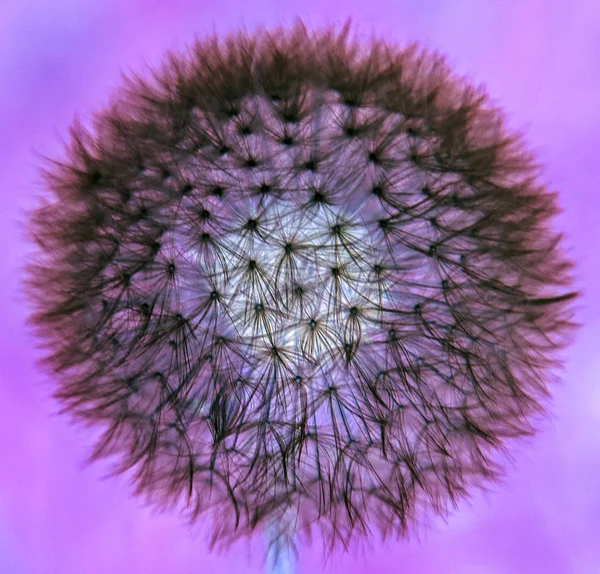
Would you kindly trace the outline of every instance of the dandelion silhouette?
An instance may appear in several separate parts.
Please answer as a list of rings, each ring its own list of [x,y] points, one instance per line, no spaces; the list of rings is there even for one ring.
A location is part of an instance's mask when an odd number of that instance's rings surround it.
[[[117,455],[116,472],[131,471],[137,492],[162,507],[185,507],[193,520],[212,512],[212,544],[227,543],[258,530],[268,532],[274,572],[296,536],[318,528],[329,549],[371,536],[406,535],[426,513],[444,514],[473,488],[499,476],[501,469],[493,454],[505,448],[506,439],[532,434],[531,416],[542,411],[555,351],[565,345],[570,331],[570,262],[560,253],[560,237],[549,226],[557,210],[555,198],[538,180],[538,167],[518,135],[506,133],[502,112],[488,105],[485,93],[451,74],[443,58],[412,45],[401,50],[376,39],[365,45],[350,38],[350,28],[310,33],[300,24],[292,30],[198,41],[188,55],[171,55],[151,81],[134,76],[95,121],[94,135],[75,122],[66,162],[54,161],[45,173],[53,197],[31,213],[31,234],[41,249],[27,269],[27,291],[36,308],[31,320],[50,351],[44,362],[58,382],[57,398],[75,418],[105,429],[91,459]]]

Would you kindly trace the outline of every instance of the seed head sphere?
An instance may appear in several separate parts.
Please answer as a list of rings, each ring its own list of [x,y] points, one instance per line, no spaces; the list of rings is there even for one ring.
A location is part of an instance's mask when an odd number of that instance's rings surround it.
[[[138,494],[162,507],[186,507],[193,520],[212,513],[213,542],[226,542],[276,523],[307,534],[315,526],[332,547],[372,535],[405,535],[426,514],[444,514],[471,489],[500,475],[501,469],[494,456],[510,438],[532,434],[532,415],[542,412],[552,366],[571,329],[571,264],[560,251],[561,237],[551,229],[557,198],[539,182],[539,168],[517,134],[507,134],[502,113],[489,105],[486,94],[450,72],[443,58],[413,45],[400,49],[376,39],[364,44],[350,37],[350,28],[310,32],[300,23],[294,29],[198,40],[185,55],[170,55],[150,79],[131,76],[106,109],[95,116],[94,131],[74,122],[65,161],[53,161],[44,173],[51,195],[31,212],[29,230],[40,249],[27,268],[26,291],[36,306],[30,320],[49,351],[43,360],[57,382],[56,398],[75,418],[104,430],[92,458],[117,457],[116,473],[130,471]]]

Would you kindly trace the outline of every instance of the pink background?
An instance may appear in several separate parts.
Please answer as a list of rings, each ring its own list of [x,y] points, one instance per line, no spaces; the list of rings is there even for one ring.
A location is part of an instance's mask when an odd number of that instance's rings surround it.
[[[457,71],[487,86],[495,102],[506,109],[512,127],[526,132],[528,142],[547,166],[545,178],[559,191],[564,213],[556,223],[566,233],[569,252],[577,263],[577,287],[584,291],[576,316],[584,325],[568,353],[563,384],[555,388],[550,416],[535,439],[513,445],[514,462],[504,483],[493,487],[488,495],[477,495],[445,522],[439,521],[418,540],[387,545],[358,555],[338,555],[323,568],[318,545],[301,550],[300,572],[500,574],[510,573],[587,574],[600,573],[600,358],[596,339],[600,328],[600,258],[596,257],[600,246],[600,110],[600,3],[596,0],[327,0],[187,0],[1,0],[0,11],[0,294],[0,572],[10,574],[167,573],[264,571],[255,551],[248,567],[247,552],[241,547],[224,556],[208,554],[201,528],[190,532],[177,516],[158,515],[130,496],[126,479],[102,480],[107,466],[83,467],[94,435],[71,425],[64,417],[55,416],[56,406],[48,397],[51,385],[34,367],[35,351],[23,324],[27,312],[20,293],[18,269],[27,250],[18,222],[38,187],[39,154],[56,155],[76,111],[83,117],[106,103],[110,91],[120,83],[120,71],[140,69],[144,61],[155,63],[166,49],[183,47],[194,35],[290,23],[299,15],[309,24],[340,23],[350,15],[366,37],[373,31],[395,41],[419,40],[446,53]]]

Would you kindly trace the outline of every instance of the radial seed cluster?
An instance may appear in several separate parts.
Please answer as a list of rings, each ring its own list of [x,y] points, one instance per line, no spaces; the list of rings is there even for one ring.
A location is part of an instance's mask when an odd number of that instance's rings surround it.
[[[485,93],[452,76],[441,58],[412,47],[398,49],[377,40],[365,45],[349,40],[349,31],[310,33],[301,26],[292,31],[198,42],[187,56],[173,54],[151,80],[131,79],[109,108],[96,116],[94,134],[75,124],[66,162],[54,162],[46,174],[53,197],[31,215],[31,231],[41,250],[28,268],[27,289],[37,308],[31,320],[50,351],[45,361],[58,381],[57,396],[68,412],[105,430],[93,457],[117,455],[119,473],[130,469],[138,492],[161,505],[184,504],[195,518],[212,509],[214,541],[229,540],[274,520],[291,521],[298,532],[317,526],[332,545],[372,532],[405,534],[429,507],[438,514],[500,471],[492,456],[508,438],[532,433],[530,420],[547,394],[548,370],[572,326],[568,308],[570,267],[549,224],[557,209],[554,197],[537,180],[537,166],[516,135],[506,134],[501,113],[488,106]]]

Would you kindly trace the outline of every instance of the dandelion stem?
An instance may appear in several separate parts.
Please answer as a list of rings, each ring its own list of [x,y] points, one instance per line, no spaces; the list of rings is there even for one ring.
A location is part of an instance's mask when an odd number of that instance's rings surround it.
[[[297,574],[298,570],[296,557],[293,549],[291,536],[294,536],[288,530],[280,518],[273,517],[269,525],[266,530],[265,537],[267,548],[268,574]]]

